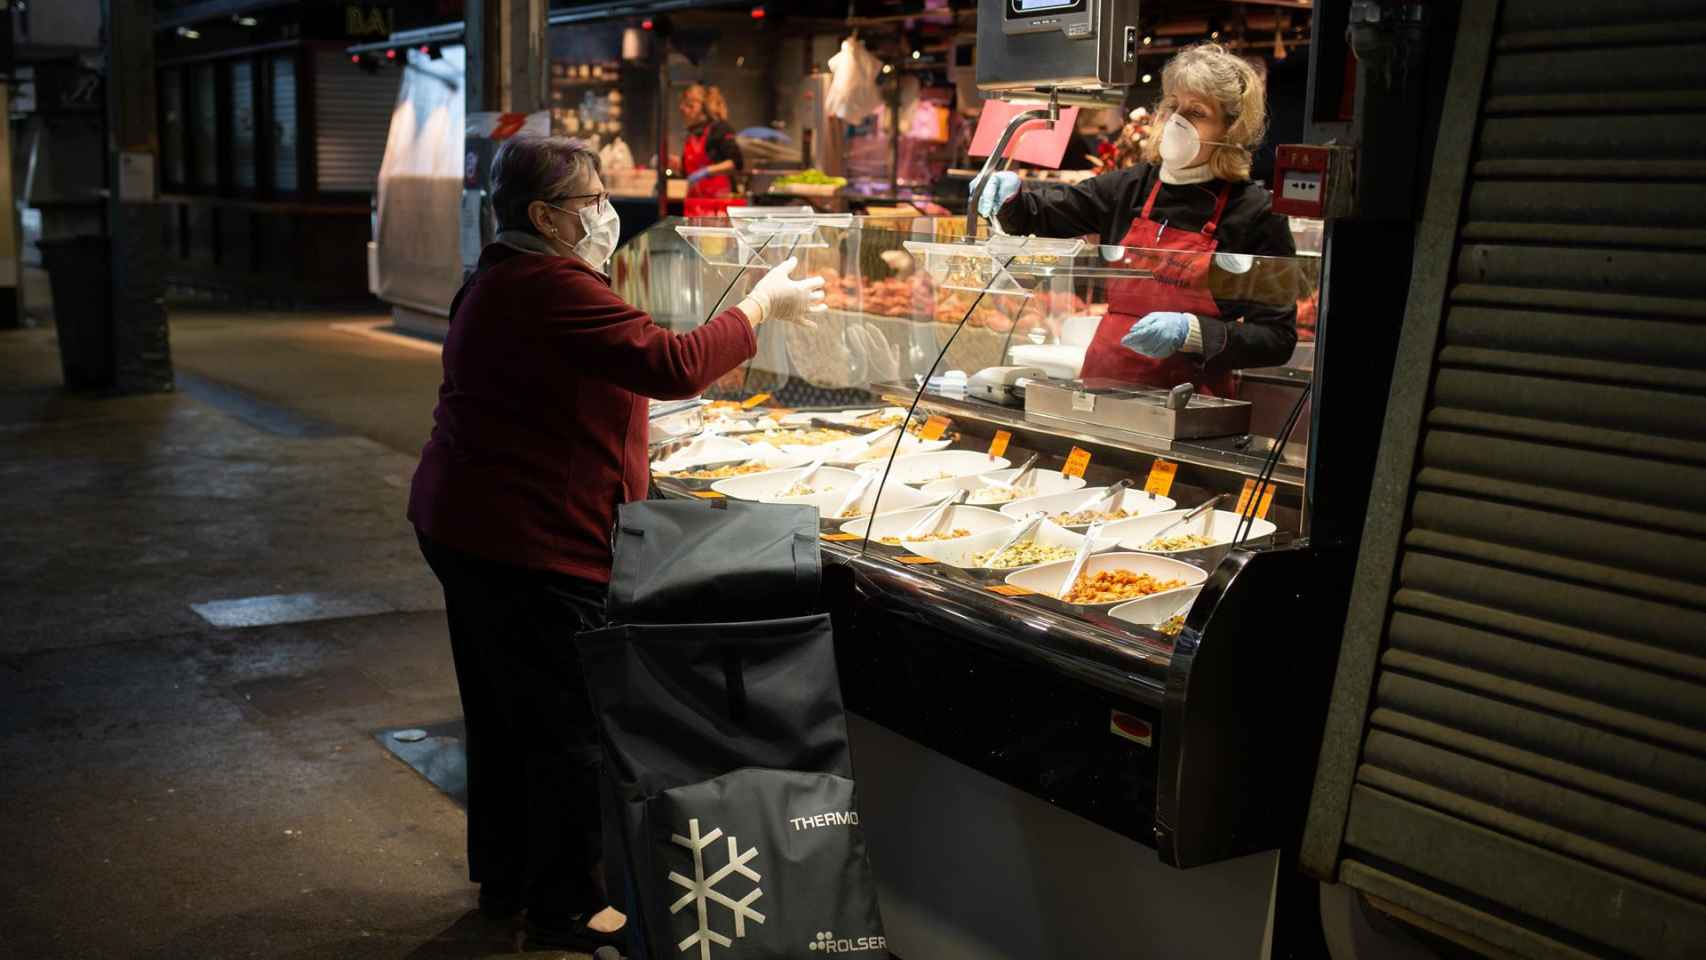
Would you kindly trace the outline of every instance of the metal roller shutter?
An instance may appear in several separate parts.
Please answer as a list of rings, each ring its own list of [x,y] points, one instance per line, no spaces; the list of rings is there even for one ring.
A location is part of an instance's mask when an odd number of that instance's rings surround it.
[[[257,158],[256,101],[253,61],[242,59],[230,62],[228,83],[230,91],[231,164],[233,183],[240,190],[253,190],[257,184]]]
[[[272,128],[272,187],[282,193],[299,189],[297,87],[296,54],[291,52],[271,56],[267,61],[269,73],[271,94],[270,113]]]
[[[372,74],[352,66],[343,52],[337,49],[316,49],[312,63],[313,71],[316,177],[319,191],[373,192],[375,186],[400,85],[401,69],[384,66]]]
[[[1303,853],[1304,867],[1372,896],[1385,908],[1489,952],[1534,957],[1702,957],[1706,945],[1706,268],[1706,9],[1685,0],[1506,0],[1466,5],[1367,528]]]

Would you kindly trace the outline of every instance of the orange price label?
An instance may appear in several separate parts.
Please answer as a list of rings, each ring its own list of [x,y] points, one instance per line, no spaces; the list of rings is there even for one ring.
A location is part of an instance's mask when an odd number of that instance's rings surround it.
[[[1146,492],[1159,496],[1166,496],[1170,491],[1177,469],[1177,464],[1157,458],[1149,472],[1144,488]]]
[[[1261,494],[1256,503],[1255,514],[1258,518],[1265,519],[1272,503],[1276,487],[1273,483],[1269,483],[1263,486]],[[1244,484],[1234,511],[1241,515],[1245,514],[1254,495],[1256,483],[1254,479],[1247,479]]]
[[[931,557],[911,555],[896,558],[899,563],[910,565],[929,565],[937,562]]]
[[[946,417],[937,415],[929,417],[920,432],[921,439],[928,442],[938,440],[944,435],[950,424],[950,420]]]
[[[1275,495],[1276,489],[1275,485],[1269,483],[1264,490],[1257,506],[1256,516],[1262,519],[1266,519],[1268,513]]]
[[[713,491],[699,491],[692,494],[696,497],[709,500],[723,499],[725,495],[719,492]]]
[[[1086,470],[1091,460],[1090,452],[1078,447],[1074,447],[1062,468],[1061,475],[1067,477],[1083,477]]]
[[[987,455],[991,458],[1003,457],[1011,439],[1011,432],[1003,430],[998,430],[990,442]]]
[[[771,394],[763,392],[753,395],[742,402],[741,406],[745,409],[750,409],[759,406],[771,398]]]
[[[1033,592],[1024,588],[1008,584],[1000,584],[988,587],[990,592],[1009,597],[1019,597],[1032,595]]]
[[[820,534],[820,538],[825,541],[832,542],[849,542],[861,539],[859,534],[843,532],[828,532]]]

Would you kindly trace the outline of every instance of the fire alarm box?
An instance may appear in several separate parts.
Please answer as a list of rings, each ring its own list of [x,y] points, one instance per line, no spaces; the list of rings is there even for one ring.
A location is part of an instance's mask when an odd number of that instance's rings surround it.
[[[1272,211],[1288,216],[1321,219],[1350,212],[1353,191],[1349,180],[1350,150],[1341,146],[1303,145],[1280,145],[1276,149]]]

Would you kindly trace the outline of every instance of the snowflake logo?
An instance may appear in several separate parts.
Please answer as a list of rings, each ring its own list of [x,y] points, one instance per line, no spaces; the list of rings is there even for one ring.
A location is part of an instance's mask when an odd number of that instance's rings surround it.
[[[680,953],[698,945],[701,960],[711,960],[711,946],[731,947],[734,940],[710,928],[708,901],[713,901],[728,909],[734,916],[734,938],[745,938],[747,918],[761,924],[765,921],[764,915],[749,907],[764,891],[755,885],[761,880],[760,874],[745,865],[757,855],[756,847],[740,853],[735,836],[727,837],[727,861],[721,868],[707,877],[705,871],[705,849],[724,836],[720,827],[701,837],[698,819],[689,819],[689,836],[672,835],[672,843],[687,848],[693,855],[694,877],[690,879],[672,870],[668,878],[688,891],[669,908],[672,916],[692,904],[696,905],[698,929],[678,944]],[[714,888],[734,872],[754,881],[755,887],[737,902]]]

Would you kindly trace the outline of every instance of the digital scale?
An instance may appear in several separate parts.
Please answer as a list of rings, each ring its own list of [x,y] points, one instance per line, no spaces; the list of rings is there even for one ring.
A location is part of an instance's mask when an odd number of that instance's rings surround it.
[[[1125,89],[1137,81],[1138,0],[979,0],[976,77],[979,90],[997,94],[1057,95],[1062,102],[1121,103]]]

